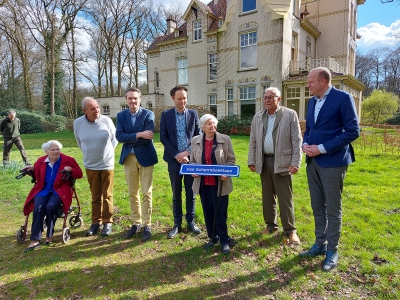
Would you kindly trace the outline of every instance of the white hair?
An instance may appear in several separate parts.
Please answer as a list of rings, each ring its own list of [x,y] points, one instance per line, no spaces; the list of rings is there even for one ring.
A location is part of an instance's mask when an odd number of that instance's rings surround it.
[[[203,130],[205,125],[207,122],[207,121],[211,120],[215,125],[216,127],[218,123],[218,121],[215,117],[214,115],[210,114],[206,114],[204,115],[200,118],[199,125],[200,129]]]
[[[62,145],[59,141],[55,140],[51,140],[47,142],[42,144],[42,146],[41,146],[43,151],[45,152],[52,144],[56,145],[60,148],[58,149],[62,149]]]
[[[278,88],[274,87],[269,87],[265,89],[264,93],[268,91],[270,91],[277,97],[281,97],[281,92]]]

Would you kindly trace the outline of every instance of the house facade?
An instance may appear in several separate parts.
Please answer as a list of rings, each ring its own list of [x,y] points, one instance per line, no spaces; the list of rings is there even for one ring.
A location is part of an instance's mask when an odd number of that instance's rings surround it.
[[[313,68],[319,66],[329,67],[334,77],[331,84],[352,94],[355,100],[357,110],[360,116],[362,91],[365,86],[354,77],[357,31],[356,33],[358,5],[364,4],[365,0],[215,0],[205,4],[197,0],[192,0],[183,15],[184,23],[178,27],[176,21],[171,19],[167,20],[168,28],[166,35],[156,38],[147,50],[148,60],[147,66],[149,93],[153,94],[152,107],[160,110],[173,104],[169,95],[171,88],[178,84],[184,85],[189,89],[188,98],[188,105],[213,112],[218,118],[232,115],[251,116],[263,108],[262,94],[266,87],[275,86],[282,90],[282,105],[295,109],[300,119],[304,119],[308,101],[310,97],[307,85],[307,74]]]

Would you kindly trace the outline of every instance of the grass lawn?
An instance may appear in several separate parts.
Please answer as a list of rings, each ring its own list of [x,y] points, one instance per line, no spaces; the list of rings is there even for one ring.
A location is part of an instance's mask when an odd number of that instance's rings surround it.
[[[155,143],[160,162],[155,166],[153,188],[153,238],[144,244],[140,235],[128,240],[123,238],[131,224],[128,194],[122,166],[116,163],[115,172],[114,199],[116,210],[112,236],[105,238],[84,236],[90,225],[91,205],[89,188],[85,177],[76,182],[77,193],[82,206],[84,225],[80,228],[71,230],[71,241],[63,245],[61,235],[62,219],[57,222],[53,245],[48,247],[43,246],[32,252],[24,253],[29,241],[19,245],[16,240],[16,232],[24,222],[22,206],[32,185],[27,177],[18,180],[14,179],[22,165],[18,150],[13,146],[11,158],[14,162],[7,168],[0,167],[0,215],[0,299],[400,299],[400,176],[399,149],[388,149],[382,145],[382,135],[378,132],[359,139],[354,143],[357,161],[348,168],[343,196],[343,230],[339,248],[340,258],[338,267],[330,273],[321,272],[322,257],[311,259],[300,259],[297,254],[314,243],[314,225],[304,164],[293,180],[294,198],[298,233],[303,245],[289,245],[281,231],[275,235],[262,235],[263,224],[260,181],[259,176],[249,171],[247,167],[248,136],[231,136],[238,163],[241,168],[240,178],[233,178],[234,190],[230,197],[228,217],[229,233],[238,243],[229,256],[221,255],[219,246],[207,252],[201,247],[207,240],[199,197],[196,203],[197,223],[203,231],[198,237],[185,230],[177,237],[168,241],[167,233],[173,224],[171,192],[166,164],[162,159],[163,147],[159,141],[159,135],[155,134]],[[57,138],[64,146],[62,152],[76,158],[83,170],[82,155],[71,132],[32,134],[22,136],[31,163],[44,154],[40,149],[41,143]],[[121,145],[117,145],[116,162],[119,158]]]

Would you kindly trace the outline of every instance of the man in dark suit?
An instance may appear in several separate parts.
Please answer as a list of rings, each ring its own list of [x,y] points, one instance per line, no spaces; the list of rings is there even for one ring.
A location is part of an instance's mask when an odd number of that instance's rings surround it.
[[[125,96],[129,109],[122,111],[117,114],[117,122],[116,137],[119,142],[123,144],[119,163],[124,166],[125,176],[128,187],[133,224],[130,230],[126,233],[126,238],[130,238],[143,228],[142,240],[147,241],[151,236],[152,191],[152,183],[154,166],[158,161],[156,151],[153,142],[154,119],[155,117],[152,111],[145,109],[140,106],[141,100],[141,93],[139,89],[131,88],[125,91]],[[140,181],[142,192],[142,204],[140,200],[139,187],[139,181]]]
[[[187,97],[188,88],[178,85],[171,90],[170,94],[174,103],[174,108],[163,111],[161,115],[160,128],[160,142],[165,146],[163,158],[168,164],[168,169],[173,195],[173,205],[174,225],[172,229],[168,234],[168,238],[173,238],[181,231],[182,215],[182,178],[184,183],[186,195],[186,219],[189,229],[197,235],[201,232],[194,222],[195,212],[195,196],[192,189],[193,179],[191,175],[179,175],[181,164],[189,163],[189,159],[191,148],[191,139],[195,136],[199,135],[199,119],[196,110],[186,109]]]
[[[328,68],[320,67],[311,71],[308,76],[308,85],[310,92],[314,96],[309,101],[306,119],[306,129],[303,141],[303,150],[306,155],[307,167],[307,175],[315,224],[315,243],[309,250],[299,253],[303,257],[314,257],[320,255],[326,255],[323,266],[323,271],[329,271],[336,267],[338,262],[338,247],[342,223],[342,199],[343,183],[348,165],[355,161],[355,157],[351,142],[358,138],[360,132],[354,100],[350,94],[331,86],[331,74]]]

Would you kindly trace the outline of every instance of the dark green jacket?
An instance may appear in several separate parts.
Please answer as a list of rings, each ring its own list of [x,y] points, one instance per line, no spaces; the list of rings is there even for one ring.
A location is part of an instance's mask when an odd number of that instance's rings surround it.
[[[7,139],[14,138],[20,136],[20,121],[18,118],[14,118],[14,120],[12,121],[7,117],[1,121],[0,130],[2,132],[3,138],[9,138]]]

